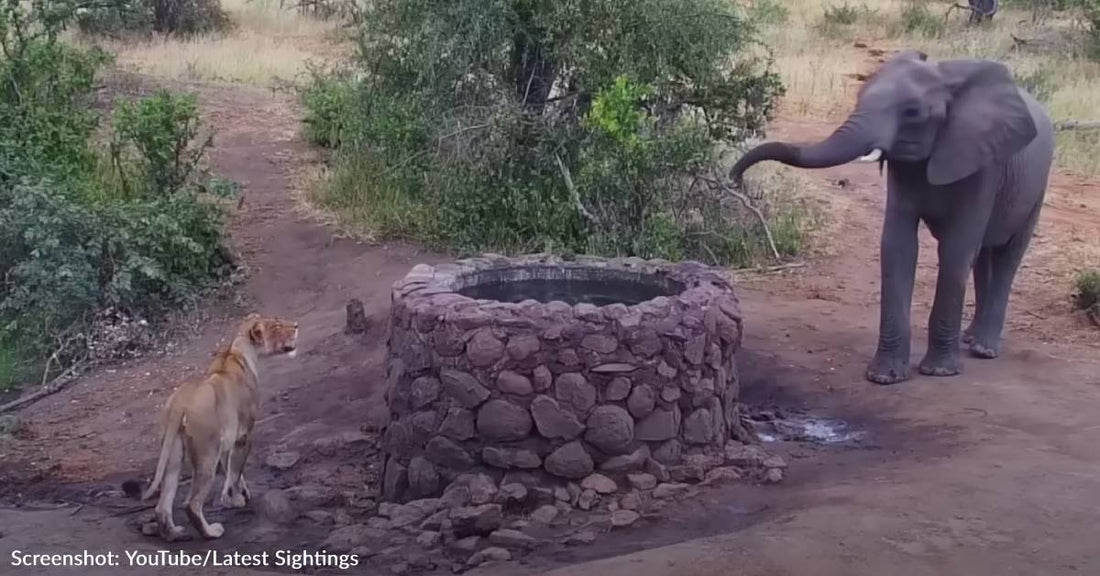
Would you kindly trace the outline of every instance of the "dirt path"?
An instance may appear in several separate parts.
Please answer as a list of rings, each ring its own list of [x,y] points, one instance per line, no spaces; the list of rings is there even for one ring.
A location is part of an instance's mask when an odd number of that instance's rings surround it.
[[[1004,356],[996,361],[966,360],[964,376],[943,380],[920,378],[896,387],[873,387],[861,377],[877,336],[878,238],[884,196],[875,167],[845,166],[811,174],[815,191],[834,217],[829,241],[804,269],[773,275],[737,274],[746,315],[746,348],[740,359],[745,400],[841,418],[867,433],[867,440],[845,449],[780,444],[791,464],[786,482],[771,487],[739,486],[710,491],[660,519],[602,537],[592,547],[551,547],[520,562],[479,570],[485,574],[531,574],[558,567],[562,575],[623,575],[737,574],[1081,574],[1100,570],[1100,554],[1087,536],[1100,519],[1094,500],[1100,485],[1100,334],[1071,312],[1062,282],[1069,266],[1100,250],[1100,191],[1082,180],[1056,177],[1035,246],[1029,254],[1013,301]],[[389,286],[415,263],[439,261],[408,246],[369,246],[342,239],[296,210],[292,192],[294,176],[316,157],[295,135],[297,119],[292,101],[263,92],[194,86],[219,133],[214,159],[219,172],[244,184],[245,201],[232,226],[233,238],[251,269],[241,306],[217,303],[198,336],[182,344],[175,353],[96,373],[22,413],[27,429],[19,438],[0,444],[0,500],[23,505],[0,509],[0,561],[6,566],[11,550],[47,551],[170,548],[133,531],[129,502],[116,493],[119,480],[151,473],[155,451],[154,414],[175,383],[202,368],[237,318],[251,310],[297,317],[304,327],[299,358],[272,361],[264,368],[265,412],[251,475],[257,490],[308,485],[307,500],[334,515],[356,516],[365,485],[373,479],[375,446],[360,430],[381,403]],[[247,511],[228,514],[211,506],[210,515],[227,523],[231,536],[216,543],[188,542],[181,549],[258,550],[307,547],[318,543],[332,527],[300,520],[290,530],[269,524]],[[914,309],[914,360],[921,354],[935,268],[934,251],[925,232]],[[373,321],[367,335],[343,334],[345,302],[360,297]],[[829,126],[777,124],[773,135],[803,139],[826,133]],[[300,464],[285,472],[261,465],[271,451],[297,452]],[[357,573],[380,573],[385,569],[366,565]],[[181,570],[147,570],[139,573],[181,574]],[[20,573],[60,574],[45,568]]]

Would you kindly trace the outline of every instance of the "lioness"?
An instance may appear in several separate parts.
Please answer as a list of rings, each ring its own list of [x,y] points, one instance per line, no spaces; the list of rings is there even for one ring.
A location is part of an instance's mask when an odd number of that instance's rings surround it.
[[[218,468],[224,471],[225,479],[220,498],[223,506],[239,508],[246,505],[251,496],[243,474],[244,465],[251,447],[250,433],[258,413],[260,397],[257,363],[259,357],[285,354],[292,358],[296,353],[298,323],[250,314],[240,325],[231,344],[215,356],[202,380],[183,383],[169,398],[160,416],[162,445],[154,478],[140,497],[145,501],[160,491],[160,498],[155,509],[159,532],[164,540],[171,541],[183,536],[184,528],[174,524],[172,511],[185,450],[192,466],[192,481],[185,505],[187,514],[195,528],[207,539],[222,537],[225,528],[219,523],[208,524],[203,514],[203,506],[213,484]],[[122,487],[129,493],[136,493],[136,481]]]

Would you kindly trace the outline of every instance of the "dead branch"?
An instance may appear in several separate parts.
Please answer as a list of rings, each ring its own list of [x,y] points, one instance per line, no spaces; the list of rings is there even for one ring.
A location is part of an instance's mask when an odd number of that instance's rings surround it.
[[[571,173],[558,154],[555,154],[555,160],[561,172],[567,188],[576,207],[583,216],[597,226],[602,226],[600,220],[585,207],[571,177]]]
[[[36,391],[30,394],[25,395],[11,402],[0,406],[0,414],[21,408],[33,403],[45,397],[60,391],[67,385],[73,381],[86,365],[86,362],[82,360],[73,364],[54,379],[41,387]]]
[[[1056,131],[1095,130],[1100,129],[1100,121],[1065,120],[1054,122],[1054,128]]]
[[[775,259],[778,260],[781,258],[766,219],[762,212],[754,205],[747,195],[735,189],[726,183],[716,178],[704,178],[703,180],[739,200],[744,207],[754,214],[759,221],[764,231],[768,245]]]

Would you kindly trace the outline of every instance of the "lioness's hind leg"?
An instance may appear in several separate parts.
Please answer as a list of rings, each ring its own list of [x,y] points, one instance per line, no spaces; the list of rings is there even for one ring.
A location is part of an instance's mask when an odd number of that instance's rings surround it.
[[[195,527],[205,538],[214,539],[221,537],[224,533],[224,527],[219,523],[208,524],[202,510],[214,483],[219,457],[217,440],[212,440],[203,447],[194,441],[189,442],[189,450],[194,468],[186,510],[190,520]]]
[[[232,502],[235,507],[245,507],[251,498],[251,495],[244,477],[244,468],[251,449],[251,443],[249,437],[245,436],[235,445],[231,462],[230,472],[227,477],[232,478]]]
[[[172,441],[169,456],[160,488],[160,496],[155,511],[156,518],[160,534],[163,539],[170,542],[175,540],[184,534],[184,528],[174,524],[173,513],[173,506],[179,482],[183,457],[183,448],[182,443],[178,437]]]

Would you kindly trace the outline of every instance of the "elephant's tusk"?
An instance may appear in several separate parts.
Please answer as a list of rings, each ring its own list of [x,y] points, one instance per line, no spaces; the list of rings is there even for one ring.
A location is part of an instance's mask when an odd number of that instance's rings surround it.
[[[855,161],[862,162],[866,162],[870,163],[877,162],[881,159],[883,152],[880,148],[876,148],[866,155],[860,157]]]

